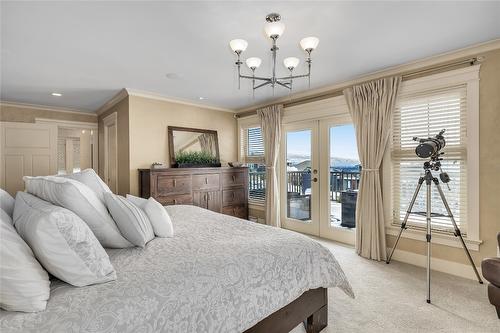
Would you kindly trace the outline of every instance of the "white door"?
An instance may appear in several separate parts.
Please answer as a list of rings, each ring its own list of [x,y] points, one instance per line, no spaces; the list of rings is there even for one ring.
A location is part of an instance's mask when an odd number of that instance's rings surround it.
[[[355,239],[355,215],[357,192],[360,177],[358,156],[354,128],[348,116],[325,119],[284,124],[280,157],[281,215],[282,227],[289,229],[354,245]]]
[[[118,166],[117,159],[117,116],[116,112],[103,119],[104,129],[104,180],[106,183],[114,193],[117,193],[117,170]]]
[[[24,190],[23,176],[33,176],[52,175],[57,173],[57,126],[53,125],[30,123],[0,122],[0,154],[1,158],[0,173],[0,186],[12,195],[19,191]]]
[[[320,179],[319,168],[319,144],[318,139],[319,125],[318,121],[303,122],[283,125],[280,165],[281,207],[281,218],[282,226],[285,228],[308,234],[319,236],[320,226],[319,203],[320,205],[319,190],[319,183]]]
[[[353,245],[355,241],[355,215],[357,194],[360,178],[359,161],[353,124],[349,117],[339,117],[320,121],[320,149],[321,163],[320,168],[321,172],[320,193],[321,200],[320,205],[320,236],[326,238]]]

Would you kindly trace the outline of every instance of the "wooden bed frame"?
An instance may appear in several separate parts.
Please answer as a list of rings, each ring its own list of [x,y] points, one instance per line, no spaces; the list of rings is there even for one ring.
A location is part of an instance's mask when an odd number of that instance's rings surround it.
[[[318,333],[327,326],[328,320],[328,300],[326,288],[319,288],[306,291],[301,296],[284,307],[275,312],[244,332],[245,333],[266,333],[270,332],[277,333],[288,333],[303,321],[307,333]]]

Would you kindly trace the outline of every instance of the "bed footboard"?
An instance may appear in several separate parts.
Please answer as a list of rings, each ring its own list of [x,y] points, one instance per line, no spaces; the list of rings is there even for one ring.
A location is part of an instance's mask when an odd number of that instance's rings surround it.
[[[307,333],[317,333],[327,326],[328,320],[328,300],[326,288],[310,289],[304,293],[298,298],[284,307],[275,312],[244,332],[245,333],[262,333],[266,332],[281,333],[288,333],[294,328],[302,322],[304,323]]]

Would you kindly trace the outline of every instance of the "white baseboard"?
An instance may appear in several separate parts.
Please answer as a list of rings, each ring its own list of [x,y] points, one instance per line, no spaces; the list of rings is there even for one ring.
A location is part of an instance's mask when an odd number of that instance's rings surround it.
[[[469,279],[473,280],[477,280],[474,272],[471,266],[469,265],[432,257],[431,260],[431,270],[433,270]],[[396,249],[392,259],[398,261],[410,264],[421,267],[426,267],[427,263],[427,256],[400,250]],[[484,281],[484,279],[482,276],[480,267],[477,267],[479,273]],[[386,250],[390,253],[391,248]]]

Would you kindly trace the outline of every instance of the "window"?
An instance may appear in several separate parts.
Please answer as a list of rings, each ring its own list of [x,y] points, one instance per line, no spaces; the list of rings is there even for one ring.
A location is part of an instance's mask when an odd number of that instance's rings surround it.
[[[248,164],[249,168],[249,201],[259,204],[265,200],[265,176],[264,153],[264,147],[261,129],[260,127],[249,127],[241,129],[241,155],[244,162]]]
[[[394,116],[393,127],[392,152],[393,170],[393,224],[400,224],[404,218],[407,209],[418,182],[419,177],[423,174],[423,163],[427,160],[419,158],[415,155],[416,142],[412,138],[416,136],[423,138],[435,136],[441,129],[446,129],[445,135],[446,143],[442,164],[443,171],[448,173],[451,179],[448,190],[446,184],[441,184],[447,200],[458,225],[463,234],[467,234],[467,211],[468,207],[467,172],[467,84],[452,87],[429,91],[408,94],[400,96]],[[453,227],[449,218],[436,216],[432,218],[433,228],[447,232],[452,231]],[[432,213],[446,214],[446,210],[440,199],[436,187],[432,184]],[[425,196],[426,190],[424,182],[412,211],[417,212],[425,212]],[[424,227],[426,223],[425,216],[411,214],[408,224],[417,228]]]

